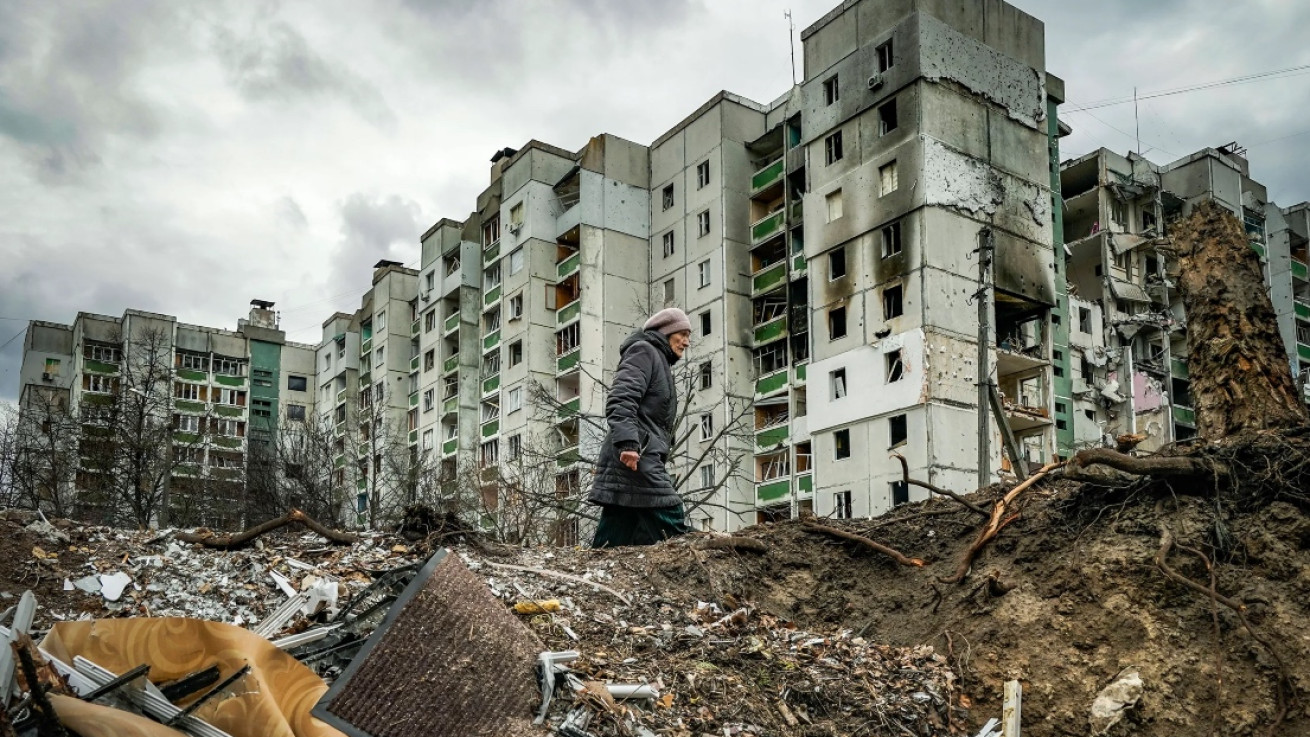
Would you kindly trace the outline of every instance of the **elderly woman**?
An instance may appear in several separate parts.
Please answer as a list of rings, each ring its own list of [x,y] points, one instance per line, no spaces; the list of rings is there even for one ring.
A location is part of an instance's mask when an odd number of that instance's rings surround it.
[[[672,367],[683,355],[690,342],[691,323],[683,310],[672,308],[659,311],[621,345],[618,370],[606,402],[606,418],[609,428],[601,448],[588,502],[603,507],[592,548],[631,545],[647,545],[688,532],[683,506],[665,466],[670,450],[677,413],[677,399]]]

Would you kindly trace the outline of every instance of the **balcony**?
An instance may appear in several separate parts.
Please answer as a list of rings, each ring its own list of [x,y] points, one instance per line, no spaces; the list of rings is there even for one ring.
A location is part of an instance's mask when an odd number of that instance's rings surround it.
[[[556,459],[557,470],[562,470],[570,467],[580,462],[581,458],[578,446],[574,445],[559,452]]]
[[[1310,345],[1298,342],[1297,345],[1297,352],[1299,360],[1302,361],[1310,362]]]
[[[797,254],[792,257],[792,278],[795,279],[805,274],[807,267],[807,262],[803,254]]]
[[[443,373],[449,373],[457,370],[458,366],[458,354],[447,357],[443,363]]]
[[[1175,405],[1172,410],[1173,422],[1195,427],[1195,413],[1193,409],[1183,406]]]
[[[496,374],[483,380],[482,385],[482,391],[483,395],[487,395],[497,391],[500,385],[500,379],[498,374]]]
[[[1255,241],[1251,241],[1250,246],[1259,256],[1262,262],[1267,260],[1267,253],[1264,245]]]
[[[502,292],[501,285],[497,284],[485,293],[483,299],[484,303],[484,307],[488,307],[494,304],[500,300]]]
[[[454,454],[458,448],[458,438],[451,438],[444,441],[442,445],[442,454],[446,456]]]
[[[581,309],[580,299],[574,299],[573,301],[562,307],[556,312],[556,323],[557,327],[561,327],[577,319],[580,315],[580,307]]]
[[[215,414],[226,417],[242,417],[245,413],[245,408],[231,405],[215,405],[213,408]]]
[[[751,224],[752,245],[757,245],[782,232],[785,224],[785,211],[780,209]]]
[[[194,382],[206,382],[208,379],[208,375],[206,372],[186,369],[177,369],[176,374],[177,378],[182,380]],[[94,362],[100,365],[105,366],[111,365],[115,366],[115,371],[117,371],[117,364],[100,364],[100,362]],[[88,366],[93,362],[87,361]]]
[[[788,335],[788,323],[786,313],[754,327],[754,343],[756,347],[784,338]]]
[[[575,348],[568,353],[557,358],[557,373],[560,374],[576,369],[580,359],[580,350]]]
[[[178,399],[174,401],[175,408],[180,411],[194,413],[203,413],[206,408],[205,403],[201,402]]]
[[[119,374],[120,368],[118,363],[105,362],[89,359],[85,359],[83,366],[83,370],[89,373],[108,374]],[[202,372],[189,372],[199,374],[199,378],[191,378],[188,380],[197,381],[205,381],[206,375]],[[183,370],[177,372],[179,378],[182,378]]]
[[[214,382],[220,385],[231,387],[244,387],[246,383],[245,377],[220,374],[215,374],[213,378]]]
[[[492,264],[499,258],[500,252],[500,242],[498,240],[484,248],[483,255],[483,266]]]
[[[358,376],[358,383],[361,389],[369,386],[371,382],[371,371],[364,369]]]
[[[343,388],[336,393],[336,404],[343,404],[346,400],[346,395],[347,391]]]
[[[1295,259],[1291,259],[1291,269],[1293,277],[1305,280],[1308,278],[1308,268],[1306,264]]]
[[[481,430],[481,436],[484,438],[489,438],[495,436],[499,430],[499,420],[495,419],[483,424]]]
[[[200,440],[200,436],[195,433],[177,431],[173,433],[173,438],[174,442],[188,445],[198,443]]]
[[[210,468],[210,477],[221,480],[240,480],[244,474],[242,468]]]
[[[798,494],[813,494],[813,476],[812,472],[807,472],[796,476],[796,489]]]
[[[785,422],[782,424],[759,430],[755,434],[755,444],[757,448],[772,450],[787,442],[789,434],[789,425]]]
[[[759,196],[764,190],[768,189],[781,182],[785,169],[784,159],[781,158],[767,165],[754,173],[751,179],[751,196]]]
[[[333,464],[335,468],[343,468],[346,464],[346,456],[343,454],[339,454],[334,457]]]
[[[416,355],[411,358],[409,366],[411,372],[419,371],[420,365],[420,357]]]
[[[580,266],[580,252],[575,252],[557,264],[557,279],[561,281],[579,270]]]
[[[417,444],[419,438],[419,434],[417,429],[409,431],[408,436],[408,444],[412,445]]]
[[[794,381],[796,385],[804,385],[807,380],[807,369],[808,363],[801,363],[793,366],[793,371]]]
[[[456,414],[458,411],[458,396],[453,396],[447,398],[442,401],[442,412],[443,416],[447,415]]]
[[[781,260],[754,272],[752,279],[752,296],[758,296],[768,292],[784,284],[786,280],[787,270],[786,260]]]
[[[370,353],[373,345],[372,336],[364,339],[361,345],[360,351],[361,355]]]
[[[1296,317],[1305,320],[1310,320],[1310,304],[1298,300],[1294,300],[1294,309]]]
[[[779,479],[756,484],[756,497],[758,502],[766,503],[785,498],[789,495],[791,487],[791,481],[789,477],[785,477]]]
[[[458,312],[456,312],[446,318],[443,324],[443,335],[449,334],[459,328],[460,316]]]
[[[419,392],[415,392],[410,394],[408,404],[409,407],[416,407],[419,403]]]
[[[773,394],[786,388],[788,384],[789,371],[785,368],[759,378],[756,383],[756,394],[757,398]]]
[[[1187,364],[1183,359],[1175,358],[1170,358],[1170,364],[1171,374],[1173,377],[1186,380],[1190,378]]]
[[[213,439],[213,443],[218,446],[232,449],[241,448],[243,444],[243,439],[238,437],[231,437],[221,436]]]
[[[489,350],[499,345],[501,336],[499,328],[487,335],[483,339],[483,351]]]
[[[411,325],[411,337],[415,337],[420,335],[421,329],[420,320],[414,320]]]
[[[570,235],[574,231],[580,227],[582,208],[576,202],[556,218],[556,240],[571,240]]]
[[[562,403],[557,410],[557,417],[563,420],[569,419],[577,416],[580,412],[580,397],[575,397]]]

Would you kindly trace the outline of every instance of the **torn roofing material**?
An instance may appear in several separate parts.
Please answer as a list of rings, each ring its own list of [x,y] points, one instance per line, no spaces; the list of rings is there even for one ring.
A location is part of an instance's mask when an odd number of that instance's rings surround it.
[[[459,556],[438,550],[409,585],[353,661],[313,709],[314,715],[353,737],[431,737],[475,735],[529,735],[542,733],[531,726],[532,709],[540,697],[534,663],[545,646],[492,595],[483,581],[465,566]]]

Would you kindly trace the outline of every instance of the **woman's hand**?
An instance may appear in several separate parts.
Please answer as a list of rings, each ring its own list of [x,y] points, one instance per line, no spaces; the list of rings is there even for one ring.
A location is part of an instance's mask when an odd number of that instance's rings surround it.
[[[638,463],[640,456],[637,451],[629,450],[623,450],[620,455],[620,462],[634,472],[638,470]]]

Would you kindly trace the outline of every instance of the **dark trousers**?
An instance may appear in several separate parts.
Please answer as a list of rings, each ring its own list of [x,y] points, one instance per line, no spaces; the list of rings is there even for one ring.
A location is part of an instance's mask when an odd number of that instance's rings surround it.
[[[687,524],[683,507],[680,503],[677,507],[655,508],[636,508],[608,505],[603,507],[602,512],[591,548],[650,545],[691,531]]]

